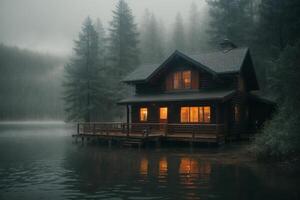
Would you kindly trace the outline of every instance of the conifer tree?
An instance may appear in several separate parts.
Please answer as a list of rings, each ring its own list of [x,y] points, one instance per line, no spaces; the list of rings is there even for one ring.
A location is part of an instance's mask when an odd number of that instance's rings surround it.
[[[67,116],[67,121],[82,121],[89,122],[92,120],[96,120],[97,115],[97,108],[101,107],[100,103],[102,98],[100,97],[104,95],[101,89],[101,80],[99,79],[99,75],[101,68],[99,60],[99,41],[98,34],[94,27],[90,18],[88,17],[84,22],[78,39],[74,43],[74,54],[72,58],[69,63],[65,67],[65,79],[64,84],[65,92],[64,96],[65,104],[65,109]]]
[[[155,17],[153,13],[151,13],[147,10],[146,9],[141,29],[141,61],[144,63],[153,63],[161,61],[164,57],[163,40],[163,34]]]
[[[108,47],[108,54],[109,64],[113,72],[117,79],[121,78],[136,67],[139,61],[138,40],[138,36],[139,36],[132,12],[125,0],[120,0],[117,5],[116,8],[113,12],[113,18],[110,24],[108,42],[109,42]]]
[[[179,50],[184,51],[186,48],[185,33],[185,29],[183,24],[183,20],[181,14],[179,13],[177,13],[175,20],[175,22],[173,32],[173,36],[171,42],[172,51],[177,50]]]
[[[210,13],[211,19],[210,28],[208,32],[211,36],[211,42],[218,45],[223,39],[228,39],[236,44],[240,46],[247,44],[249,34],[250,30],[249,29],[254,26],[251,24],[252,20],[249,9],[252,5],[249,0],[207,0],[210,7]]]

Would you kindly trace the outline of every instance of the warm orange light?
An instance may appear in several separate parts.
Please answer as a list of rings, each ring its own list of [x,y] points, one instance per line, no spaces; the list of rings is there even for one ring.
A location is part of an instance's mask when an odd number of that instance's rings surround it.
[[[160,110],[160,119],[165,120],[168,118],[168,108],[166,107],[161,107]]]
[[[197,161],[193,159],[187,158],[182,158],[180,162],[179,173],[182,174],[195,174],[199,173],[199,166]]]
[[[159,162],[159,172],[160,174],[165,173],[167,172],[168,168],[168,164],[166,158],[162,158]]]
[[[181,122],[184,123],[189,122],[189,107],[181,107]]]
[[[183,81],[183,87],[186,88],[190,88],[191,86],[191,71],[183,71],[182,75]]]
[[[146,108],[140,108],[140,121],[147,121],[148,115],[148,109]]]
[[[211,107],[209,106],[202,106],[198,107],[181,107],[181,120],[179,120],[183,123],[189,123],[187,122],[196,123],[198,122],[203,123],[210,123],[211,121]]]
[[[204,122],[209,123],[211,118],[211,110],[209,106],[202,107],[204,108]]]
[[[142,158],[140,165],[140,174],[143,175],[147,175],[148,173],[148,160],[146,158]]]

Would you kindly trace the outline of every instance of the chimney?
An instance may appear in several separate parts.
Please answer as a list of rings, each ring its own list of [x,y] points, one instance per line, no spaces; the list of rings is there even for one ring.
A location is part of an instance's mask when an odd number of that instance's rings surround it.
[[[237,48],[237,46],[232,42],[228,39],[224,39],[220,44],[221,49],[225,52],[227,52],[233,49]]]

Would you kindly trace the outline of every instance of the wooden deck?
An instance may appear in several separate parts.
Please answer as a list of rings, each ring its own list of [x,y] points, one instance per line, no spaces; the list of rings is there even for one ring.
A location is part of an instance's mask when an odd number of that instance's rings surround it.
[[[105,140],[110,142],[115,141],[121,142],[127,146],[137,145],[140,146],[147,142],[167,141],[170,142],[182,142],[199,143],[203,142],[208,143],[215,143],[219,144],[224,142],[224,136],[223,131],[224,129],[222,124],[179,124],[145,123],[123,123],[119,122],[103,123],[95,122],[97,123],[77,123],[77,133],[72,136],[83,139],[86,138],[90,139],[92,138],[100,140]]]

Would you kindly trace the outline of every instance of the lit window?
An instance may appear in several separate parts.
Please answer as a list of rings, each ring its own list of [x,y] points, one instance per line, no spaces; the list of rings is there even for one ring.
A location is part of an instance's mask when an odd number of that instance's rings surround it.
[[[202,106],[198,107],[181,107],[181,116],[180,121],[183,123],[189,123],[187,122],[196,123],[198,122],[203,123],[210,123],[211,121],[211,110],[210,106]]]
[[[176,89],[180,89],[181,88],[180,84],[181,86],[180,82],[181,78],[181,73],[180,72],[176,72],[175,74],[174,72],[173,81],[173,88]]]
[[[186,123],[189,122],[189,107],[181,107],[181,121],[182,123]]]
[[[199,108],[203,108],[204,112],[203,118],[205,119],[203,120],[205,123],[209,123],[210,121],[211,115],[210,117],[211,110],[210,112],[210,107],[208,106],[204,106],[206,107],[201,107]]]
[[[165,120],[167,119],[168,112],[168,108],[166,107],[161,107],[160,110],[160,119]]]
[[[141,122],[146,121],[147,121],[148,113],[148,109],[146,108],[140,108],[140,121],[143,121]]]
[[[183,88],[190,88],[191,86],[191,71],[184,71],[183,73],[182,71],[183,83]]]
[[[188,122],[199,122],[199,108],[197,107],[190,107],[190,121]]]
[[[173,89],[187,89],[191,88],[191,71],[181,71],[179,72],[175,72],[173,75]]]

